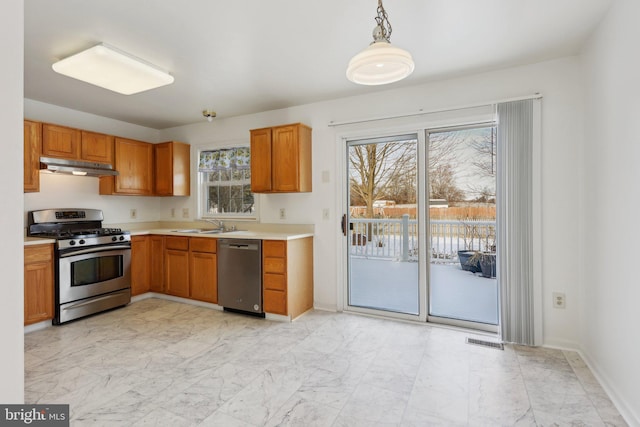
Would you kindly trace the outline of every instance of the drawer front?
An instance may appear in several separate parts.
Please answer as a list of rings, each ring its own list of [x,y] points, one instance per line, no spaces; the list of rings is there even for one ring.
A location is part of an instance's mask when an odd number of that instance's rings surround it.
[[[263,255],[266,257],[286,257],[286,241],[263,241]]]
[[[185,251],[189,249],[189,237],[183,237],[167,236],[165,239],[165,249],[181,250]]]
[[[264,290],[263,295],[264,300],[263,303],[263,308],[266,313],[271,313],[276,314],[287,315],[286,293],[282,291],[272,290]]]
[[[263,267],[265,273],[279,273],[284,274],[286,270],[286,263],[284,258],[264,257],[264,263]]]
[[[51,261],[53,257],[53,244],[44,244],[42,245],[38,245],[28,246],[24,248],[24,264],[30,264],[30,263]]]
[[[189,243],[191,251],[195,252],[216,253],[217,243],[217,239],[209,238],[191,238]]]
[[[264,288],[266,289],[275,290],[286,291],[286,284],[285,275],[269,273],[265,273],[263,280]]]

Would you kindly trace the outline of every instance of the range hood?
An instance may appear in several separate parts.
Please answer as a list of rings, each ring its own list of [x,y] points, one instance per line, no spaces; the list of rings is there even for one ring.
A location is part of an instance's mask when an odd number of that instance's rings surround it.
[[[40,157],[41,169],[54,173],[73,175],[98,177],[101,176],[117,176],[118,172],[114,170],[112,165],[100,163],[45,157]]]

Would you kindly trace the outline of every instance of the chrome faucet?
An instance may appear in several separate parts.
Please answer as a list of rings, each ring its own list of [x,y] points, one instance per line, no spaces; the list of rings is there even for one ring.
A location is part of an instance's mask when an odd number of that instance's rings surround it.
[[[217,225],[218,229],[225,231],[225,227],[223,221],[218,219],[210,218],[202,218],[198,220],[202,221],[207,222],[214,225]]]

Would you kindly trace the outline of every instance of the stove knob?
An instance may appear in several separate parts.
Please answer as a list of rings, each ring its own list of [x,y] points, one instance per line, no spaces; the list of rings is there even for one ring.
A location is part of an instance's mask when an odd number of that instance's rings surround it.
[[[115,242],[116,241],[119,239],[115,236],[113,236],[111,240]]]
[[[125,240],[124,236],[120,236],[119,239],[120,241],[124,241]]]
[[[86,243],[85,240],[81,239],[79,242],[79,244],[85,244]]]
[[[71,240],[69,243],[69,245],[73,246],[77,243],[73,240]]]

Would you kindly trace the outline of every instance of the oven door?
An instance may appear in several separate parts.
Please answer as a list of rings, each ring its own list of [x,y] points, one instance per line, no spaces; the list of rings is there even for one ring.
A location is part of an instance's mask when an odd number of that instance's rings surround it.
[[[75,249],[71,251],[64,251],[59,254],[58,285],[58,305],[87,298],[93,297],[111,292],[130,288],[131,276],[130,270],[131,256],[131,245],[115,245],[90,248]]]

